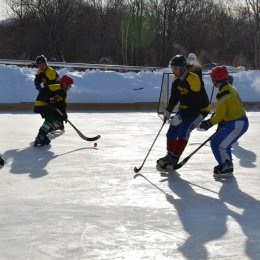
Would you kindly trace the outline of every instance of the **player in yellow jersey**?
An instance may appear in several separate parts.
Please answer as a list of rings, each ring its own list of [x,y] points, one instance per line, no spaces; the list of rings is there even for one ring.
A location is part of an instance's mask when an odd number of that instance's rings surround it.
[[[36,57],[36,64],[38,67],[38,69],[35,76],[34,83],[37,90],[40,90],[42,87],[42,83],[44,88],[45,87],[46,87],[53,84],[59,83],[59,76],[58,74],[52,67],[48,66],[47,61],[47,59],[43,56],[45,55],[41,55]]]
[[[58,74],[55,69],[54,69],[48,65],[47,60],[44,55],[41,55],[36,57],[36,62],[35,62],[38,67],[38,69],[35,76],[34,83],[35,86],[38,91],[39,91],[43,88],[45,88],[49,86],[49,85],[58,84],[60,79]],[[64,131],[64,124],[62,123],[59,129],[62,131]]]
[[[216,66],[210,74],[212,80],[215,87],[219,89],[219,91],[216,97],[216,107],[215,114],[209,119],[204,121],[200,124],[200,128],[207,130],[214,125],[221,123],[221,127],[214,136],[211,141],[211,148],[214,155],[218,163],[218,165],[214,167],[214,178],[231,177],[233,176],[233,168],[231,148],[234,143],[247,131],[249,124],[245,109],[244,108],[236,88],[232,86],[229,82],[229,77],[228,72],[225,66]]]
[[[67,92],[71,87],[73,83],[73,79],[67,75],[61,77],[59,84],[48,85],[48,87],[42,88],[40,90],[34,105],[34,112],[41,114],[42,118],[44,118],[44,122],[40,128],[37,136],[35,140],[34,146],[41,145],[39,146],[49,145],[50,141],[47,135],[49,132],[60,127],[62,125],[63,121],[67,121],[66,107],[67,101]],[[55,109],[59,109],[63,114],[62,117]]]
[[[202,74],[202,66],[198,60],[196,54],[192,53],[190,53],[187,58],[187,67],[189,71],[194,73],[198,75],[200,78],[204,86],[204,84]]]

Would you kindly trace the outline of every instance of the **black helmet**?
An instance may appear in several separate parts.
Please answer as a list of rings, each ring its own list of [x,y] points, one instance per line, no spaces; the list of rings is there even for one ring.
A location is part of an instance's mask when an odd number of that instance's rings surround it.
[[[36,63],[37,65],[41,64],[45,63],[43,64],[47,64],[47,59],[43,56],[45,55],[40,55],[42,56],[37,56],[36,59]]]
[[[186,56],[181,55],[177,55],[173,57],[170,62],[170,66],[178,66],[183,67],[187,65],[187,61],[185,57]]]

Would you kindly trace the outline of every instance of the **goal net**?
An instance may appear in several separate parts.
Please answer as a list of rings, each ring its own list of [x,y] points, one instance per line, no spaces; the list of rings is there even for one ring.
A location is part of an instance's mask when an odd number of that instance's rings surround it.
[[[162,81],[161,86],[161,88],[159,100],[157,112],[160,118],[163,120],[163,114],[165,110],[168,105],[170,94],[172,81],[173,79],[173,73],[163,73]]]

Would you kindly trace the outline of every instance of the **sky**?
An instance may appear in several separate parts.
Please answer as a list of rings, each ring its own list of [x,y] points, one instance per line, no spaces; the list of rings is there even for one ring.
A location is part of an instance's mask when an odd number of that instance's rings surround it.
[[[69,91],[68,100],[71,103],[121,103],[144,102],[157,102],[159,99],[163,73],[171,71],[167,68],[155,72],[143,71],[138,73],[134,72],[120,73],[112,71],[90,70],[79,72],[66,69],[57,70],[60,76],[67,74],[71,76],[74,80],[74,87]],[[36,69],[32,68],[2,65],[0,65],[0,103],[9,103],[34,102],[38,92],[35,88],[33,81],[36,73]],[[242,101],[247,102],[260,102],[260,71],[245,71],[240,68],[236,68],[228,67],[234,78],[234,86],[238,89]],[[209,75],[204,75],[205,88],[210,97],[213,87]],[[214,90],[213,101],[214,101],[217,90]]]
[[[8,7],[6,3],[6,0],[0,0],[0,20],[5,19],[7,16],[7,7]]]

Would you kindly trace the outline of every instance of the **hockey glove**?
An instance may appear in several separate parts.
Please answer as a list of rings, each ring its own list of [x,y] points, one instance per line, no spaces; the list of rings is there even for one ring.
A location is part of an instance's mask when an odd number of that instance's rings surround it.
[[[171,112],[170,112],[167,110],[165,110],[164,113],[164,121],[165,123],[168,119],[169,121],[170,115],[171,117]]]
[[[180,115],[176,114],[176,115],[172,117],[168,120],[169,124],[174,125],[172,126],[176,126],[179,125],[182,121],[182,119]]]
[[[206,130],[207,130],[212,127],[212,125],[209,120],[207,120],[203,121],[200,125],[200,128]]]

